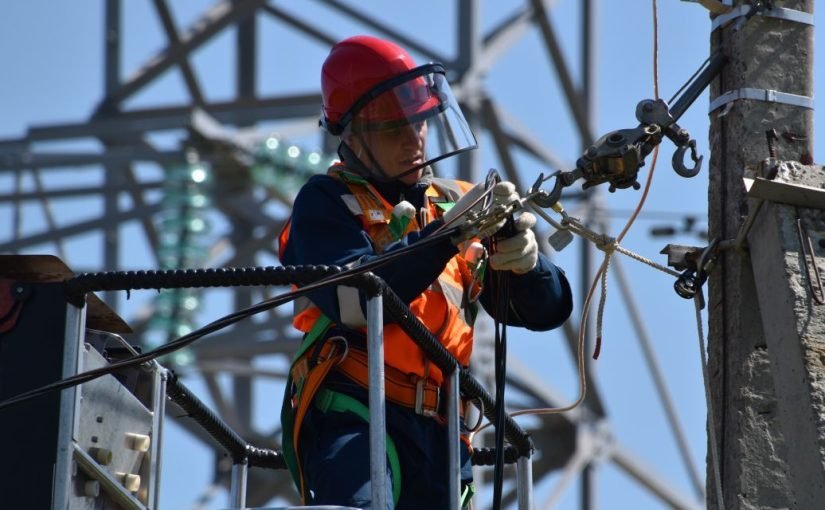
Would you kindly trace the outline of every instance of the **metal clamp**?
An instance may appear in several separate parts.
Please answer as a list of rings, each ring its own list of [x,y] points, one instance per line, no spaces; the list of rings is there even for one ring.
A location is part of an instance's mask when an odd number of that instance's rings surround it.
[[[791,105],[809,109],[814,109],[814,100],[812,97],[771,90],[751,88],[739,88],[741,89],[730,90],[720,95],[711,102],[709,108],[709,114],[721,107],[738,100],[744,99]]]
[[[772,7],[774,8],[761,10],[755,15],[785,20],[807,25],[814,26],[814,18],[813,14],[802,11],[781,7]],[[729,13],[718,16],[712,21],[712,32],[720,27],[735,19],[747,16],[753,7],[750,5],[740,5],[729,12]]]

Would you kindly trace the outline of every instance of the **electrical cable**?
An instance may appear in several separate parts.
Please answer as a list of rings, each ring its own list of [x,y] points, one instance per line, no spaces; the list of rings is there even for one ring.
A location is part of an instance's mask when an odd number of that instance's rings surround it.
[[[494,321],[495,371],[495,406],[496,424],[494,446],[497,453],[494,468],[493,496],[492,509],[500,510],[503,487],[504,453],[504,418],[506,411],[505,399],[506,377],[507,343],[507,330],[506,326],[510,304],[509,272],[503,271],[494,271],[492,281],[494,283],[493,294],[496,298],[495,308],[497,313]],[[492,252],[495,252],[495,237],[491,243]]]
[[[295,290],[280,294],[239,311],[227,315],[175,340],[143,354],[122,360],[106,366],[84,372],[28,391],[0,402],[0,409],[37,397],[50,392],[60,390],[84,383],[125,368],[141,365],[185,347],[202,337],[226,327],[258,313],[271,309],[324,286],[336,284],[381,266],[397,258],[439,242],[455,233],[459,228],[454,228],[439,232],[408,246],[388,252],[378,258],[358,266],[343,270],[334,266],[322,266],[333,274]],[[74,280],[78,282],[93,278],[95,274],[79,275]],[[189,286],[196,287],[195,281],[191,281]],[[183,275],[184,271],[174,272]]]

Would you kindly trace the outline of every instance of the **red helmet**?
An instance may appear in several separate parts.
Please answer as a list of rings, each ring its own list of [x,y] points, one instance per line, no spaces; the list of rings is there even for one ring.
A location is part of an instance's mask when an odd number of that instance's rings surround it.
[[[426,125],[426,131],[416,128],[415,132],[426,132],[426,138],[421,142],[427,154],[404,172],[392,177],[396,179],[456,154],[476,148],[476,140],[449,86],[444,66],[435,62],[418,66],[404,49],[394,43],[368,36],[355,36],[334,44],[322,68],[323,115],[320,123],[330,134],[344,138],[350,135],[358,136],[369,161],[369,170],[380,178],[387,177],[365,140],[365,133],[381,133],[386,136],[402,132],[401,127],[407,125]],[[343,139],[338,153],[348,150],[348,145]],[[360,156],[351,155],[353,160],[360,160]]]
[[[340,135],[359,111],[371,122],[383,122],[408,118],[426,111],[440,104],[441,100],[421,75],[415,76],[416,65],[409,53],[395,43],[369,36],[359,35],[344,40],[334,45],[322,68],[323,118],[320,123],[333,135]],[[399,77],[412,74],[407,80]]]

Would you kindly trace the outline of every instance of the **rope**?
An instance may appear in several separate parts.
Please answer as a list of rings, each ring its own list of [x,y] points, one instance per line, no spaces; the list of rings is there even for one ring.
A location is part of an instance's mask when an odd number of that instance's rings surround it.
[[[577,355],[579,382],[579,396],[573,403],[563,407],[535,409],[527,409],[510,413],[512,417],[528,414],[535,415],[558,414],[572,410],[579,406],[586,398],[586,368],[584,360],[584,350],[586,326],[592,299],[597,285],[601,279],[601,298],[597,319],[597,332],[594,359],[598,358],[601,344],[601,331],[607,292],[607,272],[611,255],[617,251],[666,273],[678,277],[679,273],[623,248],[619,245],[637,218],[647,198],[656,166],[660,146],[656,145],[653,152],[650,169],[641,198],[618,237],[614,239],[606,235],[596,233],[562,211],[563,221],[560,225],[538,206],[530,208],[554,227],[565,229],[590,241],[599,249],[605,252],[605,259],[596,275],[585,300],[582,312],[577,345]],[[653,14],[653,62],[655,99],[659,99],[658,54],[658,23],[657,0],[652,0]],[[479,428],[476,432],[482,431],[489,423]],[[471,442],[474,435],[470,435]]]
[[[701,311],[703,306],[700,295],[698,292],[694,298],[701,362],[709,425],[708,430],[710,439],[711,453],[714,481],[716,490],[717,508],[724,509],[724,499],[721,479],[720,458],[715,425],[716,423],[713,411],[711,395],[709,372],[707,362],[705,342],[702,321]]]

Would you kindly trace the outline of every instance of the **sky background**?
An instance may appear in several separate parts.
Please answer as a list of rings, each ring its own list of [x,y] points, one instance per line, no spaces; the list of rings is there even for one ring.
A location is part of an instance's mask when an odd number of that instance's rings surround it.
[[[33,0],[8,3],[0,22],[0,140],[23,138],[29,127],[85,121],[103,95],[103,1],[57,2]],[[615,278],[610,279],[601,357],[595,364],[595,376],[607,408],[610,434],[683,495],[694,494],[655,393]],[[705,473],[705,406],[693,304],[676,296],[672,288],[673,278],[620,256],[690,444],[693,460]],[[636,125],[634,114],[637,101],[653,97],[653,28],[651,0],[597,1],[596,135]],[[485,88],[500,106],[571,167],[582,150],[537,28],[533,28],[503,55],[486,77]],[[706,229],[708,158],[707,93],[702,96],[679,122],[697,139],[699,151],[706,156],[702,173],[694,179],[682,179],[669,168],[673,145],[664,141],[645,213],[625,239],[623,246],[663,264],[666,258],[658,253],[667,243],[702,244],[695,236],[651,237],[650,228],[665,225],[681,228],[684,215],[692,215]],[[262,95],[317,91],[319,70],[328,49],[269,17],[259,16],[258,92]],[[673,0],[659,0],[659,64],[661,96],[667,100],[708,56],[710,23],[707,12],[698,4]],[[162,464],[161,509],[190,509],[211,482],[211,453],[167,419]],[[366,11],[448,56],[454,56],[455,6],[442,1],[391,2],[372,0],[358,3]],[[539,334],[510,331],[509,355],[540,376],[566,403],[575,400],[578,386],[574,366],[559,333]],[[166,44],[151,2],[134,0],[123,3],[123,78],[128,77]],[[234,31],[227,30],[193,55],[191,62],[209,100],[229,100],[234,94]],[[596,508],[665,508],[609,463],[600,463],[596,478]],[[577,82],[580,45],[579,1],[551,1],[551,18]],[[277,3],[295,16],[324,25],[336,39],[371,31],[333,14],[315,1],[294,1]],[[128,101],[127,109],[186,103],[187,95],[179,74],[175,69]],[[66,260],[73,269],[90,270],[100,268],[99,235],[81,236],[66,243]],[[612,194],[599,192],[610,221],[609,233],[616,236],[641,195],[629,189]],[[276,424],[281,390],[277,383],[258,381],[255,420],[265,430]],[[61,225],[100,213],[100,202],[74,199],[54,204]],[[488,30],[523,4],[514,1],[480,2],[482,31]],[[100,181],[99,173],[86,169],[45,173],[46,188]],[[152,269],[146,248],[126,230],[122,268]],[[579,302],[582,296],[578,245],[573,245],[553,257],[568,272]],[[211,4],[207,0],[170,2],[178,27],[187,27]],[[197,319],[200,326],[228,312],[224,293],[206,301]],[[525,183],[542,172],[553,171],[523,155],[515,156]],[[23,210],[23,233],[42,231],[43,217],[32,206]],[[482,168],[499,165],[488,136],[480,137]],[[7,240],[13,214],[10,205],[0,202],[0,237]],[[129,321],[151,296],[135,296],[120,313]],[[577,486],[568,489],[557,508],[578,508]],[[219,491],[203,508],[215,509],[229,506],[224,493]],[[543,502],[556,480],[536,489],[536,503]],[[0,194],[12,189],[12,177],[0,172]],[[27,249],[27,253],[58,253],[52,244]],[[68,148],[82,151],[98,145],[81,139]],[[199,393],[205,388],[194,375],[184,382]],[[175,145],[180,133],[172,133],[156,142]],[[157,169],[138,167],[139,175],[157,175]],[[64,149],[60,144],[42,144],[38,149]],[[318,143],[314,134],[300,139],[305,144]],[[823,149],[821,141],[814,144],[814,161]],[[819,78],[815,71],[815,95],[819,95]],[[649,163],[639,176],[646,179]]]

